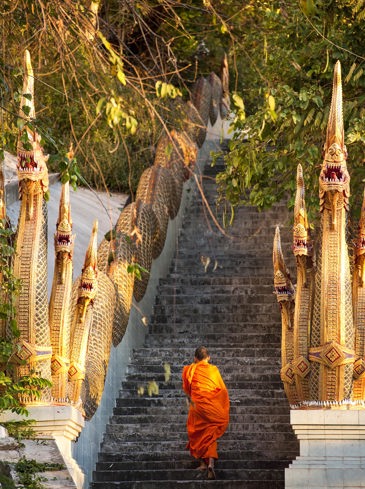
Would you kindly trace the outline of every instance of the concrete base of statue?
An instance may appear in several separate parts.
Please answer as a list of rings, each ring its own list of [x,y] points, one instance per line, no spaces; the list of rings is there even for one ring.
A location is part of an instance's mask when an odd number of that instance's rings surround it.
[[[74,487],[81,489],[84,484],[84,474],[72,455],[72,444],[78,437],[84,426],[84,419],[80,411],[70,405],[32,405],[27,407],[29,414],[26,419],[34,421],[31,426],[35,433],[34,437],[39,440],[53,440],[67,470],[74,483]],[[25,418],[8,411],[1,414],[0,422],[13,421],[18,421]],[[35,453],[30,456],[39,462],[42,462],[42,451],[35,448]]]
[[[291,410],[291,423],[294,431],[300,443],[300,454],[285,471],[285,489],[365,488],[365,410],[353,409],[331,409]]]

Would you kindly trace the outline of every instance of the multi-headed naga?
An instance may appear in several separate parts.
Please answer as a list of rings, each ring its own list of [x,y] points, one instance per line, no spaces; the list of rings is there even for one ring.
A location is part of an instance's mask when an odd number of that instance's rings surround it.
[[[303,171],[299,164],[297,175],[297,189],[294,213],[293,248],[297,266],[297,283],[294,290],[281,250],[279,227],[276,229],[273,253],[275,294],[281,307],[282,323],[282,361],[281,376],[288,399],[293,408],[356,406],[365,406],[364,390],[365,382],[365,292],[364,287],[365,201],[363,207],[360,222],[352,277],[346,229],[349,207],[350,179],[346,164],[347,152],[344,140],[344,130],[342,108],[341,64],[337,62],[334,69],[333,91],[326,137],[323,163],[319,178],[320,226],[316,248],[312,244],[305,205]]]
[[[182,110],[181,130],[174,130],[162,137],[157,147],[154,165],[143,173],[135,200],[123,209],[113,230],[108,233],[97,248],[97,220],[94,225],[81,276],[73,282],[73,257],[75,237],[72,233],[72,222],[68,182],[63,185],[54,240],[55,252],[55,268],[49,303],[47,288],[47,207],[48,181],[47,158],[44,154],[35,122],[34,91],[34,76],[28,50],[25,54],[25,72],[20,111],[21,129],[18,141],[17,169],[21,204],[16,237],[16,252],[13,265],[14,275],[21,283],[20,292],[16,299],[16,318],[20,335],[18,339],[14,339],[6,322],[0,320],[0,339],[7,338],[18,342],[11,360],[15,365],[16,376],[37,375],[52,382],[52,387],[44,390],[40,399],[36,396],[20,399],[25,404],[72,404],[89,418],[94,414],[102,396],[111,347],[120,344],[127,326],[133,299],[138,302],[143,298],[147,287],[152,262],[163,250],[169,219],[173,219],[178,213],[184,183],[193,173],[198,148],[203,144],[207,128],[206,124],[212,108],[221,107],[222,90],[220,78],[212,76],[214,87],[205,79],[198,81],[192,98],[196,104],[179,102]],[[7,225],[2,171],[0,174],[0,213],[1,225]],[[226,62],[222,69],[223,79],[228,83],[228,68]],[[138,279],[129,270],[135,266],[142,271]],[[1,294],[2,301],[8,299]]]

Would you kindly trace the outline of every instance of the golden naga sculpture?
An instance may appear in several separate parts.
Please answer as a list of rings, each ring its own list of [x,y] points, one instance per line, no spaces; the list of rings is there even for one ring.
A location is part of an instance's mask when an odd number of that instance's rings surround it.
[[[344,132],[342,108],[341,66],[337,61],[334,71],[333,91],[324,151],[324,158],[319,179],[319,188],[321,223],[315,257],[309,229],[304,199],[304,185],[302,169],[299,164],[297,176],[297,189],[294,213],[293,248],[297,266],[297,281],[295,292],[285,265],[280,244],[280,231],[276,230],[273,253],[275,290],[282,314],[282,363],[281,376],[287,396],[292,408],[308,408],[350,406],[365,407],[365,298],[364,291],[365,215],[365,200],[362,208],[352,278],[348,246],[346,239],[346,219],[349,208],[350,180],[346,163],[347,153],[344,141]]]
[[[72,222],[68,182],[62,186],[58,219],[54,236],[55,266],[51,294],[48,303],[47,284],[47,207],[48,181],[47,158],[44,154],[35,125],[34,78],[29,52],[25,51],[24,82],[19,116],[22,122],[18,140],[17,169],[21,204],[16,235],[16,253],[12,264],[15,277],[21,281],[20,292],[16,299],[16,318],[20,334],[16,350],[10,361],[16,365],[16,375],[38,375],[52,382],[52,387],[43,391],[41,397],[29,397],[20,399],[25,404],[72,404],[90,419],[96,411],[103,392],[111,348],[118,345],[122,339],[128,322],[133,300],[140,301],[146,292],[152,262],[163,250],[169,219],[175,218],[178,212],[184,183],[193,172],[197,154],[197,144],[202,145],[207,130],[202,124],[203,113],[199,113],[199,105],[206,113],[208,105],[199,91],[198,108],[187,102],[186,110],[187,117],[180,131],[173,130],[159,141],[154,166],[145,171],[138,187],[136,200],[123,209],[113,230],[106,235],[97,249],[97,220],[94,225],[81,276],[73,281],[73,258],[75,237],[72,233]],[[0,226],[9,226],[6,214],[3,175],[0,171]],[[10,329],[5,321],[0,321],[0,338],[12,339]],[[207,80],[197,81],[195,92],[202,85],[206,86]]]
[[[47,380],[51,380],[51,370],[50,363],[52,352],[48,319],[47,268],[47,208],[45,198],[48,187],[48,171],[46,163],[47,159],[40,144],[40,137],[32,123],[35,118],[34,98],[34,77],[28,50],[25,55],[25,73],[20,110],[20,117],[24,125],[18,137],[17,158],[17,171],[19,182],[19,190],[21,205],[17,230],[14,263],[14,275],[21,280],[21,289],[16,301],[17,321],[20,334],[20,341],[17,356],[20,360],[29,360],[25,366],[20,364],[17,370],[19,375],[34,371]],[[43,394],[45,399],[50,399],[50,392]]]
[[[49,305],[49,325],[51,334],[52,352],[52,358],[51,362],[53,386],[52,391],[53,398],[65,401],[67,396],[66,390],[70,357],[70,349],[71,319],[69,311],[69,305],[71,301],[71,297],[73,276],[73,252],[75,236],[72,233],[72,223],[69,190],[69,183],[67,182],[62,187],[59,209],[59,215],[56,227],[56,232],[54,236],[55,256],[55,261],[54,274]]]

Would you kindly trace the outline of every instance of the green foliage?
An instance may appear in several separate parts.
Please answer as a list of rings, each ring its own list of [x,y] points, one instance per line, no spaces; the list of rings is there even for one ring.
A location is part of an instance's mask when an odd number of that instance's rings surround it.
[[[133,193],[144,169],[153,163],[154,153],[153,149],[163,131],[171,128],[175,117],[167,117],[165,108],[169,101],[183,94],[187,96],[187,90],[200,74],[218,71],[223,53],[230,45],[230,19],[236,8],[235,2],[219,2],[213,7],[212,2],[189,0],[183,5],[163,0],[143,0],[129,4],[115,0],[99,1],[99,11],[95,15],[86,1],[62,2],[55,0],[39,2],[3,0],[1,9],[0,26],[4,39],[0,60],[0,95],[2,107],[0,129],[1,146],[14,154],[18,130],[24,128],[25,120],[17,116],[22,88],[22,56],[19,47],[30,49],[35,78],[35,105],[37,117],[32,123],[42,137],[46,152],[55,157],[49,159],[50,171],[61,171],[64,179],[69,178],[73,186],[84,181],[65,163],[64,156],[72,141],[79,173],[94,188]],[[198,53],[200,44],[204,39],[208,47],[207,53]],[[28,144],[24,131],[24,144]],[[25,116],[29,109],[24,107]]]
[[[61,182],[63,183],[69,182],[73,189],[76,190],[78,183],[82,180],[82,176],[78,167],[77,160],[72,153],[69,152],[64,155],[57,155],[53,160],[57,160],[59,169]]]
[[[0,399],[0,411],[9,410],[20,415],[27,416],[28,412],[26,408],[19,400],[19,396],[25,396],[40,399],[42,390],[51,387],[52,383],[45,379],[38,377],[34,372],[29,375],[24,375],[15,380],[12,375],[12,366],[10,362],[11,356],[8,360],[7,366],[8,374],[3,371],[0,371],[0,389],[2,393]],[[13,352],[16,347],[17,346],[13,345]]]
[[[35,433],[33,427],[35,421],[30,419],[23,419],[19,421],[13,421],[3,422],[2,424],[7,430],[9,436],[19,441],[26,439],[32,439],[35,437]]]
[[[164,98],[169,97],[173,99],[174,99],[179,96],[183,96],[180,90],[172,84],[164,82],[160,80],[158,80],[155,85],[156,89],[156,95],[160,98]]]
[[[244,202],[263,208],[269,206],[285,197],[294,203],[296,167],[300,162],[304,172],[307,205],[313,217],[318,208],[318,180],[331,96],[333,68],[337,60],[341,60],[343,79],[345,136],[349,154],[348,164],[351,177],[352,194],[361,194],[365,175],[363,164],[363,144],[365,135],[364,112],[364,97],[365,79],[363,71],[363,17],[365,10],[363,3],[350,1],[332,2],[311,0],[296,2],[248,2],[242,9],[238,18],[243,20],[241,31],[241,43],[236,45],[238,69],[242,86],[238,91],[243,103],[233,95],[236,116],[232,126],[233,138],[229,146],[231,151],[226,158],[226,170],[217,176],[222,200],[227,199],[234,206]]]
[[[135,262],[127,265],[127,273],[133,274],[138,280],[142,280],[142,273],[146,273],[149,274],[149,271],[139,264]]]
[[[39,473],[49,471],[57,470],[61,470],[65,468],[63,464],[55,463],[40,463],[32,459],[21,458],[16,464],[15,467],[19,481],[20,485],[19,487],[25,489],[44,489],[45,486],[41,483],[46,481],[47,479],[39,475]]]
[[[3,462],[0,462],[0,487],[3,489],[16,489],[15,483],[14,482],[11,477],[10,469],[9,465]]]

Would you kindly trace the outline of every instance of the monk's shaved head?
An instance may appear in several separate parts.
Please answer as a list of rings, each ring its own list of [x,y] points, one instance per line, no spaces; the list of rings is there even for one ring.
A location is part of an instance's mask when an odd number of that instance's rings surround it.
[[[195,358],[200,361],[210,357],[209,353],[207,348],[203,346],[199,346],[195,351]]]

